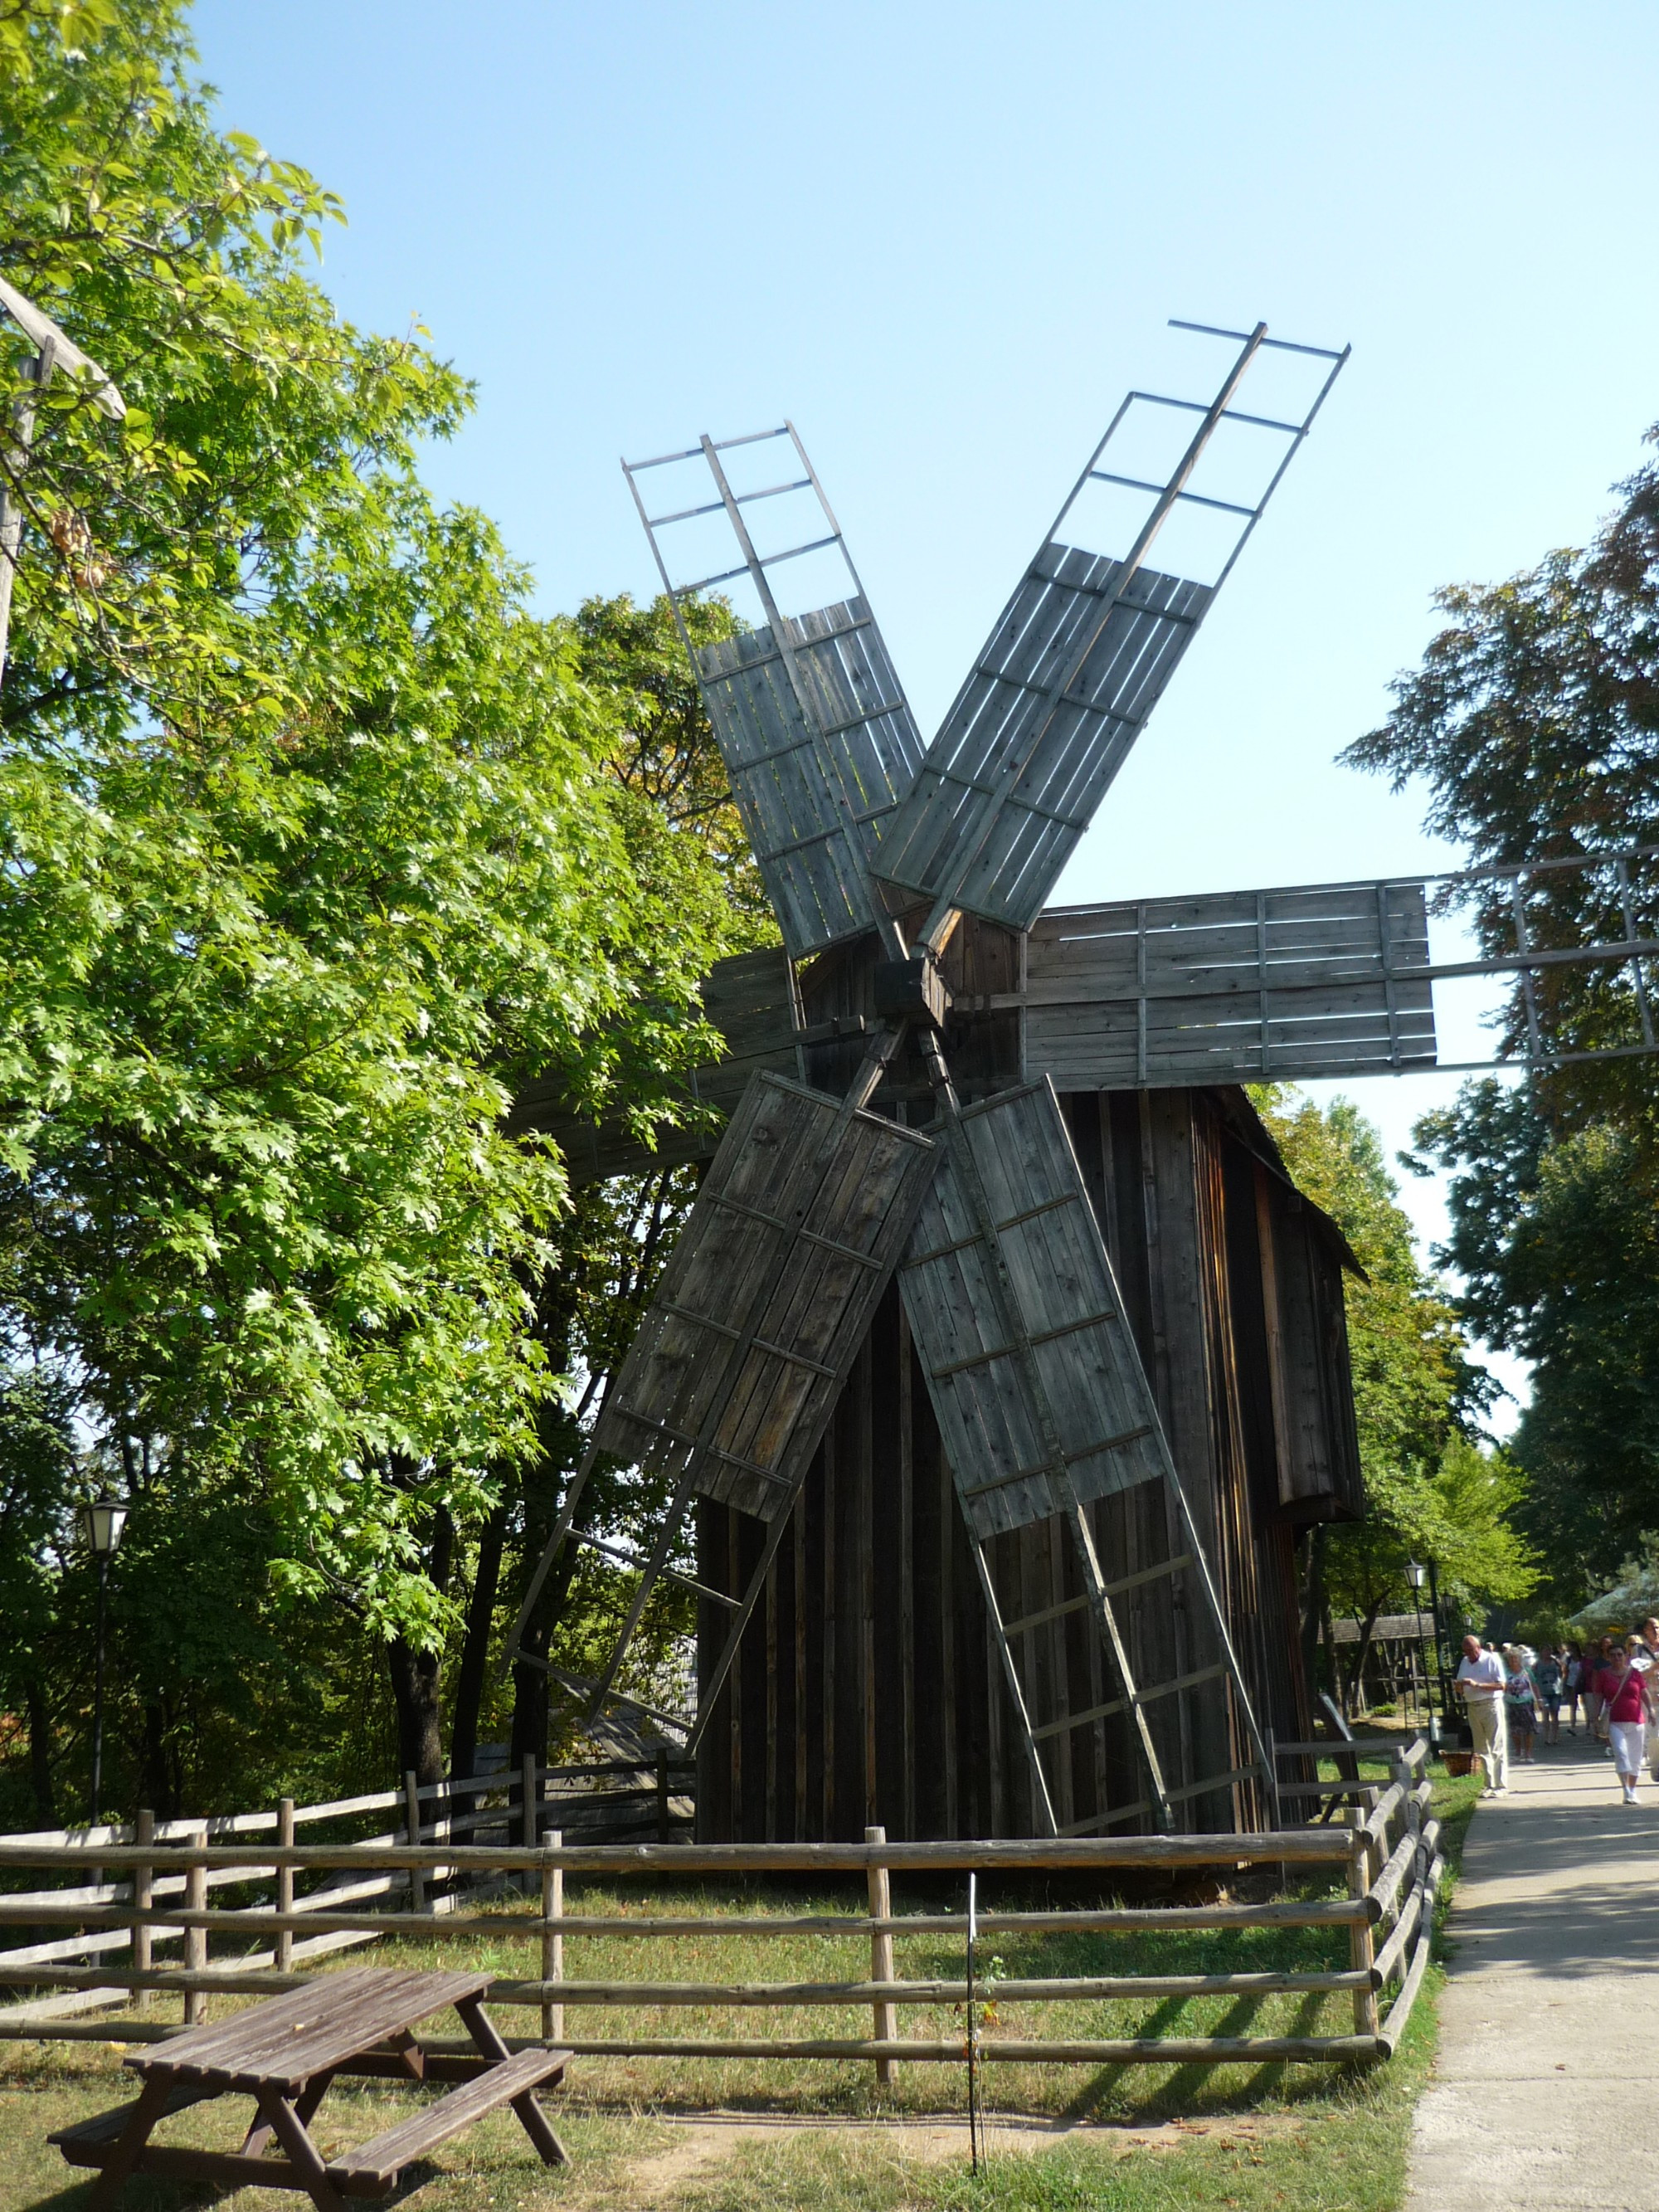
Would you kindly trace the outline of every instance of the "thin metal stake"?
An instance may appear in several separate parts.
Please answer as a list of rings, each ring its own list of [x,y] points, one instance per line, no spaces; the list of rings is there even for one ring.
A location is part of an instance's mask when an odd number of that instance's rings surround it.
[[[968,1881],[968,1918],[966,1961],[967,1990],[967,2057],[971,2172],[977,2177],[979,2170],[979,2126],[977,2097],[978,2033],[975,1999],[976,1874],[969,1872]]]

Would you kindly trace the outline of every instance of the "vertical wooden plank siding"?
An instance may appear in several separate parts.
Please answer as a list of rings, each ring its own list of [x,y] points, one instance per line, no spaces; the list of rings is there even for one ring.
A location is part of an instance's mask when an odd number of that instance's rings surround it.
[[[873,1822],[878,1807],[878,1767],[875,1643],[875,1502],[873,1476],[873,1389],[875,1359],[868,1341],[860,1359],[864,1384],[856,1425],[857,1484],[854,1505],[859,1559],[859,1629],[862,1768],[862,1799],[866,1824]]]
[[[765,1841],[776,1844],[781,1831],[779,1827],[779,1563],[774,1559],[765,1572]]]
[[[908,1837],[1035,1833],[1037,1808],[939,1432],[896,1295],[884,1296],[807,1475],[792,1532],[716,1722],[720,1772],[700,1767],[700,1836],[857,1839],[869,1826]],[[1256,1217],[1256,1159],[1239,1135],[1241,1105],[1220,1109],[1211,1093],[1078,1094],[1064,1101],[1069,1132],[1212,1571],[1259,1720],[1285,1740],[1304,1740],[1310,1726],[1297,1631],[1297,1527],[1280,1503],[1273,1398],[1266,1364],[1264,1267],[1275,1252]],[[1137,1679],[1164,1682],[1207,1661],[1202,1622],[1188,1619],[1180,1530],[1162,1485],[1144,1484],[1088,1509],[1108,1578],[1145,1577],[1115,1601]],[[1147,1710],[1170,1784],[1247,1764],[1223,1683],[1213,1681],[1160,1698]],[[1058,1817],[1079,1824],[1143,1796],[1127,1719],[1116,1714],[1079,1730],[1054,1769]],[[1079,1594],[1076,1565],[1044,1526],[997,1538],[994,1578],[1010,1618]],[[1116,1687],[1083,1617],[1062,1616],[1033,1632],[1040,1665],[1076,1711],[1110,1702]],[[760,1524],[713,1500],[702,1506],[701,1571],[721,1588],[738,1589],[761,1538]],[[1222,1785],[1176,1809],[1195,1826],[1257,1825],[1266,1814],[1249,1786]],[[1309,1375],[1322,1375],[1331,1348],[1325,1340],[1295,1347]],[[1300,1203],[1269,1174],[1267,1205]],[[1307,1334],[1313,1320],[1279,1314],[1279,1328]],[[1331,1291],[1310,1271],[1305,1309]],[[702,1633],[717,1638],[721,1620],[705,1605]]]
[[[730,1759],[732,1762],[732,1821],[742,1824],[738,1834],[753,1834],[748,1824],[748,1807],[744,1801],[744,1666],[738,1663],[729,1676],[732,1692],[726,1706],[730,1730]],[[733,1596],[744,1587],[744,1559],[741,1556],[741,1533],[736,1514],[729,1509],[726,1516],[726,1580],[720,1586]],[[750,1636],[745,1641],[751,1649],[755,1641]]]
[[[924,1387],[915,1391],[919,1425],[932,1427],[938,1520],[940,1598],[939,1658],[945,1700],[940,1735],[944,1753],[944,1832],[953,1836],[962,1832],[963,1817],[959,1784],[959,1759],[963,1723],[958,1693],[960,1678],[957,1662],[957,1560],[964,1540],[956,1505],[952,1478],[939,1442]]]
[[[810,1838],[813,1832],[808,1820],[808,1792],[809,1756],[807,1698],[808,1662],[808,1616],[806,1575],[808,1500],[804,1492],[795,1504],[793,1532],[793,1646],[794,1676],[794,1770],[793,1778],[794,1815],[792,1834],[797,1839]]]
[[[902,1834],[907,1840],[917,1835],[916,1748],[916,1614],[915,1585],[915,1513],[912,1343],[901,1301],[897,1314],[897,1431],[899,1547],[897,1567],[899,1579],[898,1666],[901,1727],[900,1737]]]

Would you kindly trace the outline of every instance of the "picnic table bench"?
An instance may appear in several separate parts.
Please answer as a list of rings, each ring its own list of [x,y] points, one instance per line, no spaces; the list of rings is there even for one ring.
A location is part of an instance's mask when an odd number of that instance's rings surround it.
[[[538,2047],[511,2054],[482,2008],[489,1973],[363,1969],[320,1975],[307,1987],[129,2056],[124,2063],[143,2079],[136,2101],[57,2132],[50,2139],[70,2164],[101,2168],[87,2212],[107,2212],[132,2173],[307,2191],[319,2212],[343,2212],[343,2196],[384,2197],[397,2185],[401,2169],[503,2105],[510,2104],[545,2164],[565,2163],[567,2155],[533,2094],[562,2078],[570,2053]],[[416,2110],[370,2142],[325,2159],[311,2136],[311,2124],[332,2081],[341,2074],[457,2084],[441,2097]],[[238,2152],[150,2142],[151,2132],[168,2116],[209,2100],[240,2094],[255,2098],[255,2117]],[[452,2006],[468,2031],[476,2053],[427,2052],[412,2032],[418,2022]],[[265,2155],[273,2137],[286,2158]]]

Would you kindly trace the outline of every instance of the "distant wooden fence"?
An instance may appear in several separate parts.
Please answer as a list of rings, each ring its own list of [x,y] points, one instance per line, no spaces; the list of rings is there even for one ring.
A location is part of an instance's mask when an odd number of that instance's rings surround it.
[[[694,1771],[690,1763],[665,1751],[650,1756],[546,1768],[527,1759],[518,1770],[422,1786],[410,1772],[402,1788],[303,1806],[286,1799],[271,1810],[158,1821],[142,1810],[134,1824],[0,1836],[7,1850],[58,1846],[70,1856],[52,1863],[92,1873],[92,1881],[72,1887],[0,1895],[0,1927],[46,1927],[70,1917],[91,1932],[0,1950],[0,1994],[23,1983],[65,1991],[18,2008],[0,2007],[0,2037],[59,2033],[44,2023],[124,1999],[126,1990],[145,1986],[102,1971],[82,1984],[47,1971],[68,1961],[128,1956],[136,1972],[149,1969],[155,1946],[184,1942],[183,1971],[205,1973],[212,1986],[223,1986],[207,1956],[206,1936],[163,1904],[207,1912],[209,1890],[270,1884],[272,1905],[295,1923],[277,1932],[274,1948],[237,1960],[240,1971],[276,1970],[374,1941],[386,1932],[383,1913],[365,1911],[363,1927],[336,1925],[340,1910],[400,1896],[418,1913],[452,1913],[463,1883],[447,1856],[425,1873],[370,1870],[362,1854],[384,1846],[482,1838],[535,1848],[549,1828],[641,1833],[663,1844],[686,1832],[694,1819],[684,1793]],[[387,1812],[404,1816],[394,1830],[347,1836],[334,1878],[296,1896],[292,1869],[261,1851],[261,1868],[190,1868],[186,1847],[263,1836],[286,1849],[306,1826],[359,1831]],[[161,1855],[126,1882],[105,1882],[118,1846],[161,1845]],[[223,1936],[258,1932],[234,1911],[210,1914],[210,1929]],[[464,1885],[500,1887],[500,1881],[473,1875]],[[129,1918],[114,1922],[100,1915],[125,1906]],[[192,2000],[186,2018],[200,2016]]]
[[[982,1913],[983,1935],[1344,1927],[1349,1964],[1328,1971],[997,1978],[998,2002],[1349,1993],[1352,2034],[1127,2037],[1084,2040],[981,2039],[986,2062],[1085,2063],[1369,2060],[1393,2054],[1428,1963],[1439,1858],[1422,1741],[1387,1746],[1387,1778],[1288,1784],[1305,1798],[1360,1797],[1327,1820],[1259,1834],[891,1844],[875,1828],[862,1844],[589,1845],[452,1840],[502,1818],[483,1811],[426,1825],[409,1808],[416,1844],[390,1838],[307,1845],[293,1840],[299,1825],[386,1807],[388,1796],[155,1828],[143,1838],[104,1830],[76,1841],[0,1838],[0,1877],[15,1869],[101,1870],[92,1884],[0,1896],[0,1925],[72,1923],[83,1933],[0,1955],[0,1985],[59,1990],[58,2004],[184,1993],[187,2018],[201,2019],[210,1994],[266,1996],[306,1984],[295,1965],[330,1948],[395,1936],[446,1941],[513,1936],[540,1940],[540,1976],[494,1981],[487,2001],[540,2009],[542,2036],[576,2052],[640,2057],[874,2060],[884,2078],[896,2063],[963,2062],[963,2038],[901,2037],[896,2008],[964,2004],[966,1978],[902,1979],[892,1972],[895,1937],[966,1936],[964,1914],[892,1911],[889,1887],[893,1875],[958,1872],[1119,1874],[1260,1866],[1330,1872],[1348,1894],[1325,1899]],[[810,1933],[867,1937],[872,1967],[868,1979],[753,1984],[572,1980],[562,1970],[565,1937],[787,1936]],[[564,1877],[721,1877],[805,1873],[866,1877],[867,1914],[568,1912]],[[839,2008],[871,2006],[874,2032],[866,2039],[568,2034],[568,2008]],[[106,2040],[109,2025],[59,2016],[34,2005],[0,2015],[0,2036]],[[522,1884],[538,1902],[534,1914],[512,1919],[466,1909],[460,1881]],[[271,1901],[212,1907],[211,1888],[254,1885],[272,1892]],[[104,1947],[130,1950],[131,1964],[71,1966],[63,1960]],[[178,2029],[142,2018],[120,2023],[123,2040],[160,2039]],[[272,1950],[209,1959],[210,1944],[267,1936]],[[547,1801],[537,1792],[519,1818],[536,1835]],[[1280,1745],[1279,1755],[1303,1762],[1334,1746]],[[180,1964],[156,1966],[155,1946],[181,1942]],[[240,1844],[225,1837],[275,1831],[274,1844]],[[364,1907],[398,1891],[409,1909]],[[295,1878],[321,1875],[322,1886],[296,1896]],[[1340,1747],[1375,1759],[1374,1746]]]

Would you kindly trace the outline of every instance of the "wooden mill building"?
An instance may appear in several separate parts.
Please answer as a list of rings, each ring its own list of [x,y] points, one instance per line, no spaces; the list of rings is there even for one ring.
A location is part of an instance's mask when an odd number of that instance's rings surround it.
[[[1336,1225],[1296,1189],[1266,1127],[1237,1085],[1197,1080],[1103,1083],[1100,1038],[1068,1057],[1066,1022],[1040,1018],[1043,951],[1086,911],[1049,910],[1028,938],[968,916],[945,953],[951,1063],[965,1100],[1048,1072],[1055,1087],[1261,1724],[1285,1741],[1311,1732],[1298,1616],[1298,1547],[1312,1522],[1358,1517],[1362,1493],[1344,1311],[1343,1271],[1358,1266]],[[878,1821],[893,1838],[1019,1835],[1044,1832],[938,1428],[895,1286],[890,1286],[842,1394],[698,1755],[698,1830],[704,1840],[854,1838]],[[696,1079],[699,1096],[728,1111],[757,1069],[771,1068],[833,1091],[848,1079],[871,1020],[874,948],[851,945],[793,972],[781,951],[720,963],[705,994],[729,1052]],[[1040,1662],[1066,1679],[1063,1705],[1098,1722],[1067,1731],[1056,1812],[1064,1828],[1135,1797],[1133,1749],[1085,1615],[1074,1564],[1044,1526],[999,1538],[995,1576],[1000,1612],[1036,1624]],[[1182,1541],[1164,1492],[1149,1484],[1091,1505],[1095,1537],[1137,1673],[1145,1680],[1179,1679],[1188,1628],[1169,1567]],[[517,1123],[556,1133],[577,1180],[710,1155],[717,1137],[670,1133],[654,1155],[616,1131],[577,1127],[533,1091],[520,1100]],[[728,1505],[699,1506],[698,1577],[737,1595],[759,1553],[761,1526]],[[1182,1741],[1210,1721],[1222,1739],[1231,1723],[1219,1683],[1213,1704],[1172,1698],[1161,1721],[1160,1759],[1173,1775],[1224,1771],[1227,1746]],[[1187,1807],[1191,1826],[1264,1826],[1258,1785],[1243,1779]],[[921,1124],[933,1113],[928,1082],[912,1047],[873,1103]],[[717,1650],[721,1620],[700,1622],[700,1651]]]

